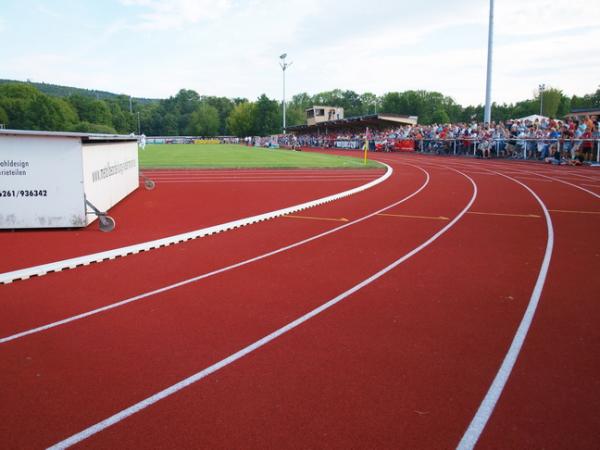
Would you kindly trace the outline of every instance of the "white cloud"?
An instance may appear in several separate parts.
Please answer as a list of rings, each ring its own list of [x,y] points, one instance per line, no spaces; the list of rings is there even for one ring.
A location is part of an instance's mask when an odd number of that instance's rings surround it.
[[[35,7],[36,11],[41,14],[50,18],[51,19],[60,19],[62,16],[57,10],[49,7],[41,3],[38,3]]]
[[[411,89],[435,90],[450,96],[463,105],[482,103],[484,98],[487,42],[488,0],[424,0],[408,7],[398,0],[378,0],[376,4],[368,5],[362,0],[119,0],[121,6],[96,21],[69,16],[69,23],[86,23],[92,32],[80,33],[81,40],[65,47],[66,37],[52,45],[54,34],[43,31],[44,23],[26,31],[33,41],[43,39],[49,49],[60,48],[62,52],[49,57],[31,45],[17,43],[5,55],[6,76],[131,93],[136,96],[167,97],[182,88],[193,89],[204,95],[240,96],[254,99],[263,93],[275,99],[281,99],[281,73],[278,56],[285,51],[294,64],[286,74],[286,93],[288,98],[299,92],[315,93],[336,88],[380,94]],[[512,102],[531,97],[539,82],[559,88],[569,95],[590,93],[597,88],[600,69],[599,27],[594,22],[600,15],[600,2],[585,0],[496,0],[493,99],[500,102]],[[47,23],[54,30],[68,32],[68,26],[57,27],[58,19],[48,18]],[[5,14],[5,30],[14,20]]]
[[[495,14],[498,33],[512,35],[552,34],[562,31],[597,27],[600,16],[600,2],[585,0],[510,0],[495,3]]]
[[[172,0],[168,1],[154,0],[121,0],[121,3],[126,6],[134,6],[141,7],[147,10],[139,15],[139,21],[138,28],[150,30],[160,30],[177,29],[189,24],[195,24],[201,21],[215,20],[223,16],[231,7],[231,0]]]

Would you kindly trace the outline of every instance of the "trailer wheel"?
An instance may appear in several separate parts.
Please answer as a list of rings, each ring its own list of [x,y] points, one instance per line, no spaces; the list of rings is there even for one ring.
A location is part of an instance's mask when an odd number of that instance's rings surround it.
[[[116,223],[114,219],[110,216],[106,215],[103,215],[99,216],[99,229],[103,232],[110,232],[114,230]]]

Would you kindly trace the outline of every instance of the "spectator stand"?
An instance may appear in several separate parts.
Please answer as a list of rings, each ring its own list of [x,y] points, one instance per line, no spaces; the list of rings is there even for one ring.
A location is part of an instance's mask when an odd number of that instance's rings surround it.
[[[559,152],[561,158],[574,164],[583,163],[596,165],[600,164],[600,141],[598,115],[584,115],[580,120],[569,117],[563,121],[539,116],[532,116],[490,124],[470,123],[419,125],[415,123],[402,124],[400,120],[392,121],[386,119],[392,115],[380,114],[327,122],[311,126],[289,127],[299,145],[309,147],[352,149],[362,149],[365,141],[367,127],[373,131],[370,137],[375,143],[369,146],[373,151],[414,151],[444,155],[457,155],[532,160],[545,160],[555,152]]]

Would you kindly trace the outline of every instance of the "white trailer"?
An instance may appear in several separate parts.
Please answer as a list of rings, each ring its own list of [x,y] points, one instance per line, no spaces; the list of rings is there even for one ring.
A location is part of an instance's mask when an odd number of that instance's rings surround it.
[[[0,130],[0,229],[84,227],[99,218],[102,231],[111,231],[114,227],[114,220],[106,215],[107,211],[139,186],[139,172],[137,136],[14,130]]]

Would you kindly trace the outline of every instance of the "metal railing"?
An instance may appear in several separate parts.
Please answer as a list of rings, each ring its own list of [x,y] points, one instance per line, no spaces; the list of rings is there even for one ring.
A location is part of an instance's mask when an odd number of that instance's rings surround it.
[[[489,146],[490,153],[493,152],[497,158],[503,157],[513,159],[541,159],[552,156],[554,149],[572,158],[578,153],[589,150],[590,155],[595,154],[595,160],[600,163],[600,138],[534,138],[518,137],[483,139],[479,138],[464,138],[451,138],[439,139],[433,138],[414,139],[415,149],[422,152],[449,153],[456,155],[460,154],[477,156],[478,150],[482,152],[482,145],[487,142]]]
[[[487,145],[491,154],[498,158],[517,159],[542,159],[553,155],[554,148],[570,158],[574,158],[575,154],[585,150],[590,153],[590,160],[595,154],[595,161],[600,163],[600,138],[538,138],[512,137],[487,139],[466,137],[452,138],[422,138],[408,137],[393,139],[379,139],[371,140],[370,150],[383,151],[393,151],[412,150],[424,153],[428,153],[477,156]],[[344,139],[322,138],[310,138],[308,139],[299,139],[299,145],[303,146],[342,149],[364,149],[365,140],[357,138]]]

